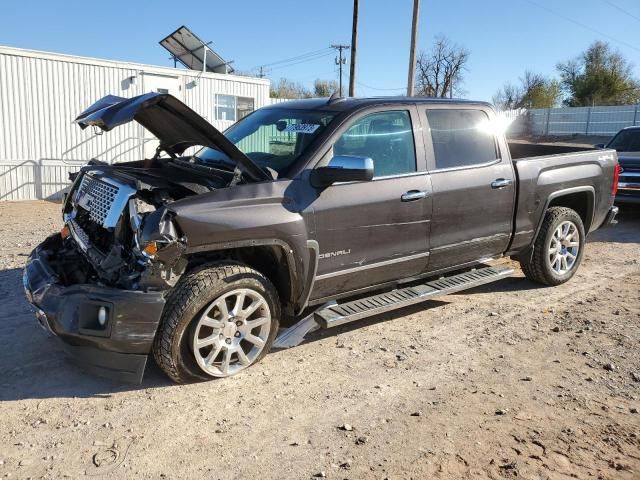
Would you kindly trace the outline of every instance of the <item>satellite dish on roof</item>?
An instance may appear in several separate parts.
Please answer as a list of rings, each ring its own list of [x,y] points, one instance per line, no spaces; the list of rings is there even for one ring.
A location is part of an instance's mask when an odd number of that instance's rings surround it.
[[[233,62],[227,62],[209,47],[209,43],[205,43],[185,26],[182,26],[159,42],[163,47],[169,51],[174,59],[182,64],[187,68],[195,70],[226,74],[234,72],[234,69],[229,64]]]

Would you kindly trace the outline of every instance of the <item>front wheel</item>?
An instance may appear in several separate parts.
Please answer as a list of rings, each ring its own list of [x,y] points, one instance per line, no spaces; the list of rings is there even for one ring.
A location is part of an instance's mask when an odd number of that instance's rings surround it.
[[[201,379],[231,376],[260,361],[270,349],[278,330],[280,313],[280,307],[275,289],[269,280],[258,272],[244,265],[228,263],[201,269],[185,275],[169,296],[153,348],[156,362],[171,379],[179,383]]]
[[[584,227],[582,220],[578,213],[570,208],[562,207],[553,207],[548,209],[543,220],[542,225],[534,243],[533,252],[524,259],[520,259],[521,267],[527,278],[541,284],[552,286],[558,285],[566,282],[574,275],[582,259],[586,239]]]

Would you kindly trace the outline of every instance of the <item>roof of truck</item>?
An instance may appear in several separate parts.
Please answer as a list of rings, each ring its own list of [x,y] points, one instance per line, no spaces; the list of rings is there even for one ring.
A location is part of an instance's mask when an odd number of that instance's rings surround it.
[[[402,104],[412,103],[423,104],[432,104],[471,105],[488,107],[493,108],[490,103],[480,101],[476,101],[457,99],[448,99],[428,97],[409,97],[405,96],[391,97],[339,97],[334,99],[324,98],[319,98],[292,100],[274,104],[265,108],[287,108],[313,110],[346,111],[362,107],[377,105]]]

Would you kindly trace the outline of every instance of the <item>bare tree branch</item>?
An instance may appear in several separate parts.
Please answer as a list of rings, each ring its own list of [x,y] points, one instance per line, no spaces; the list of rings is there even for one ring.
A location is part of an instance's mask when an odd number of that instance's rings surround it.
[[[443,97],[458,95],[462,94],[461,85],[463,81],[463,75],[470,56],[470,51],[453,43],[444,36],[439,36],[429,52],[421,51],[417,57],[416,94],[420,96]]]

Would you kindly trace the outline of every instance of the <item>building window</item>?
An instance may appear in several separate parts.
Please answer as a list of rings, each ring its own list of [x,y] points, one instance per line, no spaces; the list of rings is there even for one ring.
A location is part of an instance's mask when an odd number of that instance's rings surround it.
[[[216,94],[215,99],[215,119],[217,120],[236,121],[236,97],[231,95],[226,95]]]
[[[237,111],[237,120],[242,119],[250,113],[254,111],[254,99],[249,97],[236,97]]]

